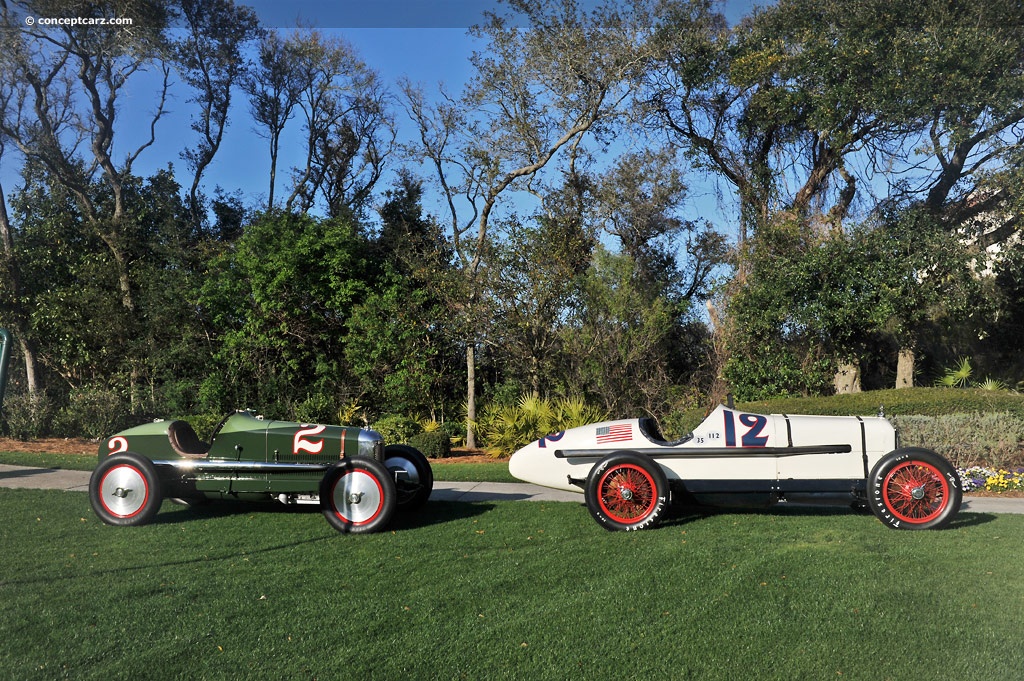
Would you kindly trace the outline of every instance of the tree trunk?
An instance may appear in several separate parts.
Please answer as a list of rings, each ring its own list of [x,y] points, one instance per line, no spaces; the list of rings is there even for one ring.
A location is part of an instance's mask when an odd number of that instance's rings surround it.
[[[915,356],[913,348],[904,347],[899,350],[895,389],[908,388],[912,388],[914,384],[914,372]]]
[[[476,413],[475,394],[475,348],[471,341],[467,344],[466,353],[467,379],[467,411],[466,434],[466,447],[470,449],[476,449],[475,430]]]
[[[2,185],[0,185],[0,245],[2,245],[2,267],[8,277],[15,308],[13,312],[13,328],[23,355],[26,374],[26,388],[29,395],[36,395],[38,388],[36,354],[34,346],[28,339],[28,312],[23,307],[24,296],[22,290],[21,281],[14,251],[13,236],[6,207],[6,201]]]
[[[859,365],[852,362],[840,364],[834,378],[834,386],[836,394],[850,394],[862,392],[861,383],[861,377]]]
[[[28,396],[35,396],[39,390],[37,374],[35,349],[32,344],[26,340],[23,333],[19,335],[19,344],[23,355],[26,374],[26,388]]]

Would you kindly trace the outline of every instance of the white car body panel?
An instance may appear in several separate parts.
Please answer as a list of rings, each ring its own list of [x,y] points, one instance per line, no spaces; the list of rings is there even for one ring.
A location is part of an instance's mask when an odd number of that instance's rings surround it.
[[[719,406],[684,440],[673,443],[662,441],[644,432],[645,419],[618,420],[584,426],[547,436],[520,449],[510,458],[509,471],[518,479],[555,489],[582,492],[579,481],[586,479],[591,469],[603,456],[618,451],[629,451],[651,456],[660,466],[670,481],[709,481],[864,480],[875,461],[897,448],[896,431],[883,417],[854,417],[765,415],[748,413]]]

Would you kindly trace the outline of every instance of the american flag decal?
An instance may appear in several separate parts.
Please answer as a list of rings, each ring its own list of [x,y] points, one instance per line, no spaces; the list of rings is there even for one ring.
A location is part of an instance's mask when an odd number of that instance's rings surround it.
[[[596,430],[596,439],[598,443],[603,443],[627,441],[632,440],[632,424],[626,423],[614,425],[598,427]]]

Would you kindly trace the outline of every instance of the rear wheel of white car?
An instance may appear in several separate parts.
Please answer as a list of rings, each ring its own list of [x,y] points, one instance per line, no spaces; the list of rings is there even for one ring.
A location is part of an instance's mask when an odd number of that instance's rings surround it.
[[[396,507],[396,491],[395,484],[388,470],[377,460],[361,457],[350,457],[342,460],[327,470],[320,484],[320,503],[323,514],[332,527],[343,533],[371,533],[385,528],[390,522]]]
[[[905,448],[894,451],[882,458],[873,468],[868,479],[868,499],[871,510],[884,524],[896,529],[938,529],[948,525],[960,508],[962,497],[961,483],[957,472],[945,458],[929,450],[917,448]]]
[[[90,502],[95,513],[105,524],[122,526],[141,525],[150,522],[160,508],[162,501],[161,487],[156,468],[149,459],[131,451],[111,455],[99,463],[90,476],[89,488]]]
[[[638,530],[653,526],[663,514],[668,504],[668,482],[660,466],[648,457],[631,452],[617,452],[604,458],[595,465],[588,476],[585,487],[585,497],[588,510],[594,519],[603,527],[612,531]]]
[[[426,457],[416,448],[406,445],[390,445],[385,448],[385,465],[395,482],[397,490],[397,506],[400,511],[413,510],[423,505],[428,499],[432,491],[433,483],[432,469]]]

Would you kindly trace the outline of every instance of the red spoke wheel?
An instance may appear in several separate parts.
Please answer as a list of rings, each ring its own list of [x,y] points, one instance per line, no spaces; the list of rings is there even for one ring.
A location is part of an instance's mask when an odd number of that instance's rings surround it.
[[[587,479],[585,490],[585,496],[588,509],[596,521],[608,530],[638,530],[654,525],[663,513],[668,503],[668,483],[662,469],[648,457],[631,452],[617,452],[601,460],[592,470]]]
[[[962,491],[959,477],[952,465],[941,456],[929,450],[907,447],[888,454],[875,465],[869,476],[868,494],[870,508],[882,522],[896,529],[937,529],[948,525],[959,509],[962,499]]]

